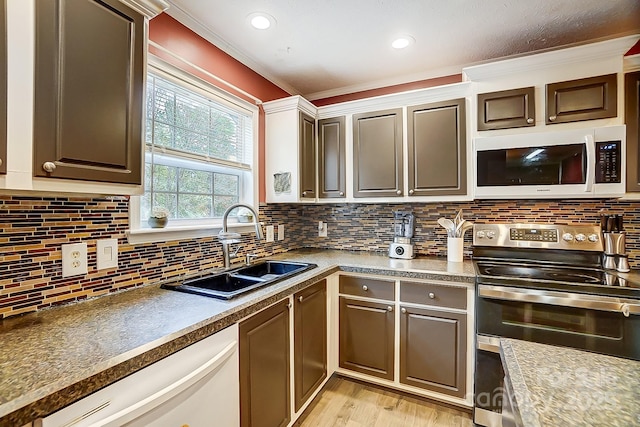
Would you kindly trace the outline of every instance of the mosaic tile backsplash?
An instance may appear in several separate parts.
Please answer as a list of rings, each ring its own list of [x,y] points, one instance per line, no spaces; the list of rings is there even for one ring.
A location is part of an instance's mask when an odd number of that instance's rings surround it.
[[[222,267],[221,247],[215,237],[136,245],[129,245],[125,236],[128,225],[128,199],[124,197],[102,198],[80,198],[0,196],[0,319],[58,304],[75,301],[182,275],[195,274],[202,270]],[[324,248],[385,253],[392,239],[393,210],[412,210],[416,216],[415,244],[418,255],[446,256],[446,233],[435,221],[442,216],[453,218],[459,209],[463,209],[464,218],[478,223],[495,221],[558,222],[596,223],[601,212],[624,213],[627,233],[627,244],[632,268],[640,268],[640,201],[593,200],[535,201],[479,201],[455,203],[376,204],[260,205],[261,220],[267,225],[285,224],[285,239],[281,242],[256,242],[253,233],[243,236],[240,255],[249,252],[264,256],[304,247]],[[89,255],[89,271],[87,275],[61,278],[61,244],[86,241]],[[96,270],[96,239],[117,238],[119,242],[118,269]],[[317,223],[321,220],[328,224],[328,238],[317,238]],[[465,240],[465,254],[469,257],[471,248],[471,233],[467,233]]]

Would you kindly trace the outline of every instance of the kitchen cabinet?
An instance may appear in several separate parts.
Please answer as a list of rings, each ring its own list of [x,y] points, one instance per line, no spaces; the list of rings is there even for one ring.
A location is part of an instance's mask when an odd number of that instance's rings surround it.
[[[304,404],[320,386],[327,376],[327,303],[326,280],[323,280],[299,292],[294,295],[294,394],[295,412],[299,411]]]
[[[407,107],[408,121],[408,173],[409,177],[408,190],[409,196],[428,196],[463,195],[467,193],[466,139],[466,125],[465,98]]]
[[[1,0],[0,3],[0,174],[5,174],[7,170],[6,168],[7,158],[7,59],[6,16],[6,0]]]
[[[387,110],[357,114],[353,114],[353,167],[354,197],[358,198],[367,197],[401,197],[403,193],[403,116],[401,107]]]
[[[625,120],[626,126],[627,170],[626,184],[627,188],[627,192],[640,192],[640,71],[625,74]]]
[[[300,96],[295,96],[287,98],[264,103],[263,107],[265,112],[265,139],[266,198],[268,203],[281,202],[312,202],[316,200],[317,192],[316,129],[316,107]]]
[[[568,81],[546,84],[546,125],[550,124],[617,117],[617,77],[616,73],[607,75]]]
[[[323,199],[340,198],[344,198],[346,193],[346,163],[345,116],[323,119],[318,121],[318,197]]]
[[[34,157],[33,172],[35,176],[140,185],[142,181],[142,159],[143,147],[142,134],[146,44],[144,15],[117,0],[77,0],[72,2],[60,0],[38,0],[36,4],[35,47]]]
[[[528,87],[494,92],[478,94],[477,99],[477,130],[480,131],[535,126],[535,87]]]
[[[240,426],[245,427],[269,427],[286,426],[290,420],[290,380],[289,299],[286,299],[260,312],[241,322],[239,326],[240,382]]]

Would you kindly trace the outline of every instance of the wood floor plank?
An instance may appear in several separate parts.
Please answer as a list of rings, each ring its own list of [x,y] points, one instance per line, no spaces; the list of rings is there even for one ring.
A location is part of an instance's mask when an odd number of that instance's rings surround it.
[[[326,384],[295,425],[299,427],[332,427],[336,426],[349,427],[472,427],[471,413],[440,405],[427,400],[345,378],[338,376],[333,376]]]

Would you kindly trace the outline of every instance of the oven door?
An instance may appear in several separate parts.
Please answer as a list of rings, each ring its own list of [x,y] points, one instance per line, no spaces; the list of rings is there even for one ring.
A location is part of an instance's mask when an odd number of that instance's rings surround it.
[[[640,361],[640,301],[603,296],[485,284],[479,284],[477,294],[477,330],[478,334],[512,338],[591,351]]]

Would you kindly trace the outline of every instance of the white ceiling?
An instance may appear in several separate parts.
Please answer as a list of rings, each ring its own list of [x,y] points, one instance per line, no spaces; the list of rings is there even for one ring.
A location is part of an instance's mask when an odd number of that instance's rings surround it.
[[[352,92],[459,73],[464,66],[512,55],[640,33],[640,0],[170,0],[169,14],[229,54],[290,93],[302,95],[312,100]],[[247,16],[255,12],[265,12],[276,18],[276,25],[268,30],[256,30],[249,25]],[[415,43],[403,51],[390,48],[391,41],[399,34],[409,34],[415,38]]]

